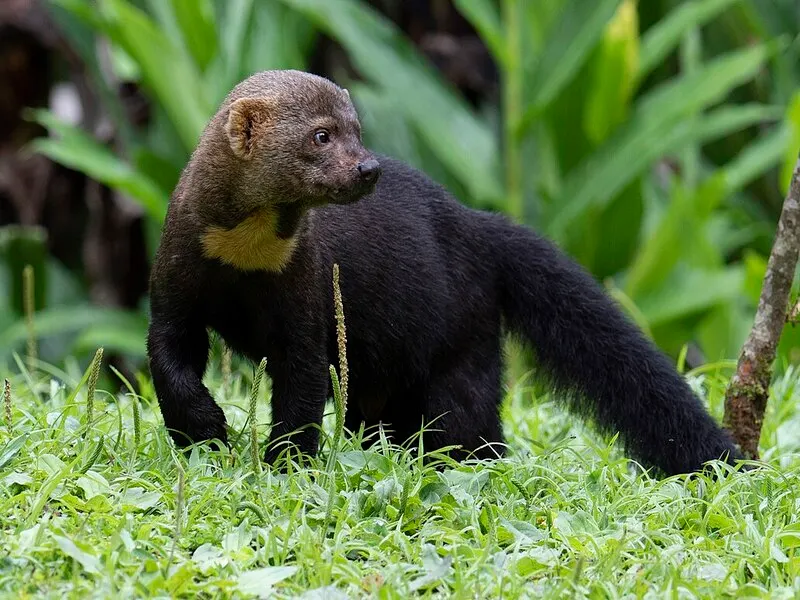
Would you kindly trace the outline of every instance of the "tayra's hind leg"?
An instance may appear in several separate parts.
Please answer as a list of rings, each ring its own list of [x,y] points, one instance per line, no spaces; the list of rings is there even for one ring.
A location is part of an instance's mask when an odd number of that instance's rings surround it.
[[[437,374],[422,393],[423,415],[425,421],[424,448],[426,452],[458,444],[461,448],[449,451],[450,455],[458,460],[469,458],[487,459],[496,458],[503,455],[505,450],[499,413],[501,398],[501,363],[499,350],[485,353],[472,353],[462,358],[445,371]]]

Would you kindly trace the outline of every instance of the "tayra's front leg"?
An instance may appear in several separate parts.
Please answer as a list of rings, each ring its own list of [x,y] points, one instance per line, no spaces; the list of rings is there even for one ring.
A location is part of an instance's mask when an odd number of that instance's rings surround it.
[[[282,356],[267,361],[267,369],[272,381],[272,427],[265,459],[270,465],[292,445],[304,455],[313,456],[317,453],[324,410],[329,388],[329,374],[327,356],[325,350],[325,335],[320,326],[314,334],[306,332],[290,342]]]
[[[272,464],[290,448],[292,454],[297,451],[306,456],[315,456],[318,450],[319,436],[328,390],[328,371],[323,360],[315,360],[309,361],[307,357],[296,356],[269,370],[273,382],[272,394],[272,426],[265,458],[266,462]]]
[[[223,411],[216,403],[202,381],[208,358],[209,342],[207,331],[202,324],[185,317],[173,317],[167,318],[157,314],[152,318],[148,334],[148,352],[152,379],[166,427],[177,446],[182,447],[201,441],[216,439],[227,444],[226,420]]]

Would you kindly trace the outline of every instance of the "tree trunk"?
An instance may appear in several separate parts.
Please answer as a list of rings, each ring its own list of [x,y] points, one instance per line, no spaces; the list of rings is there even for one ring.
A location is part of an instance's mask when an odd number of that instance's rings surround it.
[[[788,194],[784,202],[766,272],[753,327],[742,349],[736,371],[726,392],[725,411],[725,422],[745,456],[754,459],[758,458],[758,447],[772,374],[772,367],[781,333],[786,322],[789,299],[800,247],[800,158],[797,159]]]

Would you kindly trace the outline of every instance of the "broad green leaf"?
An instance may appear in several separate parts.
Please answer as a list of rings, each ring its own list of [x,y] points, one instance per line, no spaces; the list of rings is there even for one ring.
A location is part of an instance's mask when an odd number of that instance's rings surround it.
[[[89,500],[97,495],[106,495],[111,493],[111,487],[105,477],[99,473],[94,471],[88,471],[85,475],[81,476],[76,480],[75,484],[83,491],[85,500]]]
[[[497,142],[490,128],[471,111],[464,100],[442,82],[433,70],[397,29],[373,10],[354,0],[281,0],[286,4],[301,11],[343,46],[354,65],[363,76],[393,96],[408,120],[447,167],[462,181],[477,200],[497,199],[501,189]]]
[[[586,103],[584,118],[584,125],[589,138],[595,143],[603,141],[626,117],[635,85],[635,78],[638,67],[639,40],[638,23],[635,0],[623,0],[611,22],[608,24],[598,51],[592,59],[592,83]]]
[[[269,566],[250,570],[242,573],[238,576],[237,587],[240,593],[262,597],[268,596],[274,585],[290,577],[296,573],[299,568],[295,566]]]
[[[555,237],[561,237],[566,228],[589,206],[606,204],[651,163],[665,154],[677,151],[686,145],[703,143],[755,123],[771,118],[774,109],[755,106],[736,106],[720,109],[706,116],[691,118],[687,117],[719,101],[732,89],[752,78],[761,67],[769,52],[764,45],[724,55],[696,72],[676,79],[655,89],[639,102],[632,117],[594,153],[569,174],[564,184],[562,202],[553,203],[559,210],[549,218],[548,231]]]
[[[562,8],[559,21],[555,24],[529,79],[531,92],[523,121],[520,127],[520,135],[525,131],[535,117],[556,97],[583,65],[603,34],[606,26],[615,13],[620,0],[571,0]]]
[[[0,451],[0,469],[4,468],[19,452],[24,446],[28,438],[28,435],[21,435],[8,442]]]
[[[101,17],[97,12],[95,7],[87,0],[48,0],[54,5],[60,7],[69,12],[94,30],[103,30],[103,22]]]
[[[752,312],[744,303],[733,301],[716,305],[708,313],[694,328],[696,338],[709,362],[730,359],[734,359],[738,354],[747,336],[752,325]]]
[[[107,325],[97,325],[83,331],[73,343],[72,351],[77,354],[89,353],[100,347],[104,348],[109,352],[119,352],[133,357],[142,358],[146,357],[147,322],[132,322]]]
[[[455,0],[454,3],[458,10],[472,25],[497,61],[501,64],[506,64],[507,56],[504,34],[499,14],[495,5],[491,0]]]
[[[311,44],[315,40],[316,30],[308,18],[300,12],[293,10],[281,2],[256,2],[248,37],[248,45],[245,50],[243,66],[247,74],[267,69],[305,69],[311,49]]]
[[[637,300],[638,307],[652,328],[700,313],[718,304],[732,301],[740,298],[744,281],[744,269],[738,265],[709,272],[697,269],[679,268],[674,271],[657,290],[653,290]]]
[[[706,63],[703,67],[659,85],[651,91],[637,103],[636,117],[647,119],[660,119],[675,118],[694,113],[725,99],[731,90],[749,81],[757,74],[776,47],[770,44],[760,44],[725,54]]]
[[[163,493],[160,491],[145,491],[145,488],[137,487],[128,488],[120,497],[119,501],[122,506],[142,510],[148,510],[158,505],[162,504]]]
[[[252,20],[254,0],[228,0],[222,7],[222,13],[218,21],[219,51],[215,60],[211,65],[206,75],[208,81],[214,81],[218,84],[214,86],[214,101],[219,103],[243,75],[243,59],[246,47],[248,28]]]
[[[666,212],[655,231],[645,240],[641,249],[628,270],[624,290],[627,295],[635,300],[642,294],[661,284],[668,276],[675,265],[683,258],[681,250],[689,245],[689,238],[697,234],[697,230],[701,228],[707,213],[701,214],[698,204],[704,200],[709,207],[719,201],[725,192],[724,179],[721,175],[710,179],[695,193],[687,192],[681,185],[675,188]],[[708,200],[713,196],[713,201]]]
[[[185,45],[200,70],[204,71],[218,50],[218,42],[216,30],[214,23],[214,11],[210,0],[171,0],[171,5],[182,34]]]
[[[731,161],[722,168],[726,179],[727,194],[731,194],[740,190],[778,165],[791,147],[791,133],[788,126],[782,124],[766,134],[757,138],[747,146]]]
[[[94,326],[103,327],[111,327],[116,326],[122,329],[131,330],[137,327],[146,327],[147,320],[145,316],[139,313],[116,309],[83,305],[74,307],[61,307],[47,308],[35,314],[34,325],[34,331],[37,337],[66,333],[75,332]],[[12,351],[16,345],[24,342],[27,338],[27,329],[24,321],[18,320],[0,333],[0,354]]]
[[[98,5],[103,18],[104,30],[114,42],[120,45],[139,65],[145,84],[167,111],[185,147],[189,150],[194,148],[205,125],[214,110],[209,103],[198,69],[188,56],[143,12],[125,0],[99,0]]]
[[[800,152],[800,91],[793,97],[787,112],[786,120],[791,132],[791,140],[786,151],[785,157],[781,172],[780,180],[782,194],[788,191],[792,175],[798,160],[798,152]]]
[[[688,144],[706,142],[774,117],[775,111],[772,107],[748,106],[718,108],[706,116],[682,120],[678,119],[647,125],[639,125],[639,120],[633,119],[614,137],[605,144],[580,167],[571,173],[564,185],[561,202],[554,203],[557,209],[546,226],[548,233],[559,240],[568,228],[589,206],[604,206],[610,201],[630,182],[653,162],[662,156],[679,150]]]
[[[58,137],[50,138],[38,138],[31,143],[32,149],[49,157],[53,160],[70,168],[83,172],[93,179],[121,192],[139,203],[150,216],[160,222],[164,218],[169,198],[168,194],[163,191],[151,180],[115,156],[113,152],[76,127],[58,120],[53,114],[45,110],[37,110],[32,113],[33,118]]]
[[[98,558],[87,550],[79,547],[74,541],[66,537],[50,532],[51,536],[61,551],[65,554],[79,563],[84,570],[90,573],[96,574],[100,573],[102,565]]]
[[[727,8],[741,0],[697,0],[683,3],[673,10],[663,19],[652,26],[643,37],[641,47],[640,59],[639,80],[643,78],[665,59],[678,45],[689,30],[700,27],[720,14]]]

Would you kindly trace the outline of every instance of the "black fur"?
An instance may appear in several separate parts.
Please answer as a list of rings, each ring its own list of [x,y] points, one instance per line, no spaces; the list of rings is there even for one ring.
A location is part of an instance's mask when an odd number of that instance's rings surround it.
[[[630,454],[668,474],[695,471],[708,459],[740,457],[727,433],[716,424],[669,361],[627,320],[592,277],[543,238],[501,216],[468,209],[423,174],[395,160],[380,157],[383,173],[374,192],[354,204],[320,206],[301,218],[288,213],[279,220],[283,237],[299,227],[300,243],[284,273],[244,273],[202,257],[192,224],[169,215],[157,263],[159,274],[152,282],[152,322],[149,337],[150,366],[165,421],[178,444],[212,438],[226,439],[224,415],[201,382],[208,356],[207,326],[217,331],[234,350],[255,361],[267,356],[267,370],[273,382],[273,440],[306,425],[320,423],[329,389],[328,364],[338,364],[332,291],[332,264],[339,262],[347,328],[350,375],[347,427],[388,423],[400,442],[419,430],[422,420],[436,420],[425,447],[460,444],[468,451],[502,439],[497,409],[501,400],[501,332],[505,326],[532,346],[543,374],[579,413],[593,416],[604,431],[619,432]],[[291,439],[307,454],[318,450],[317,428],[307,427]],[[479,451],[480,456],[494,456],[499,449]]]

